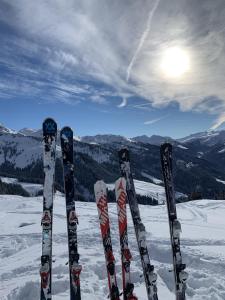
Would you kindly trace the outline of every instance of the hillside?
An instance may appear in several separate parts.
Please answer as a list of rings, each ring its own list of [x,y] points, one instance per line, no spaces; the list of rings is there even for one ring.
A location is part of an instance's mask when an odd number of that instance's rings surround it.
[[[159,150],[159,145],[165,138],[157,136],[148,138],[144,136],[131,139],[114,135],[99,135],[92,137],[83,137],[74,139],[74,147],[76,187],[77,195],[78,199],[82,201],[93,201],[93,185],[98,179],[103,179],[109,184],[114,182],[120,176],[117,152],[121,147],[126,147],[130,149],[132,171],[135,179],[151,183],[155,182],[151,179],[156,177],[159,181],[155,184],[161,185],[160,180],[162,180]],[[200,197],[219,199],[225,199],[225,187],[223,181],[225,181],[225,174],[224,170],[225,160],[224,152],[225,147],[223,139],[224,135],[224,131],[219,132],[196,134],[178,141],[170,139],[174,146],[174,166],[175,188],[178,192],[182,193],[193,199]],[[42,143],[41,130],[24,129],[18,132],[0,126],[0,176],[11,177],[15,177],[22,181],[40,184],[43,183],[42,153],[43,149]],[[63,191],[61,152],[58,137],[56,169],[56,187],[59,191]]]
[[[5,196],[0,196],[0,260],[1,300],[34,300],[39,298],[39,271],[41,251],[41,225],[42,197],[25,198],[18,196]],[[187,299],[194,300],[205,300],[224,299],[225,291],[225,221],[224,217],[225,209],[223,201],[200,200],[177,205],[178,215],[182,225],[181,248],[189,275],[187,293]],[[79,217],[78,236],[82,267],[81,279],[82,299],[87,300],[91,299],[98,300],[107,299],[108,291],[102,243],[100,236],[96,203],[87,203],[77,202],[76,208]],[[147,232],[147,242],[151,257],[158,276],[159,299],[174,300],[173,290],[174,286],[172,270],[170,245],[166,206],[159,206],[140,206],[141,213]],[[54,203],[53,252],[54,259],[53,268],[53,296],[55,300],[61,300],[69,297],[69,284],[68,267],[66,263],[68,259],[64,196],[58,193]],[[141,268],[131,219],[129,213],[128,220],[129,243],[133,257],[131,266],[132,278],[135,285],[135,291],[140,300],[146,300],[146,293],[141,272]],[[112,238],[118,276],[118,282],[121,290],[121,276],[119,247],[116,206],[112,202],[109,206],[109,210],[112,229]]]

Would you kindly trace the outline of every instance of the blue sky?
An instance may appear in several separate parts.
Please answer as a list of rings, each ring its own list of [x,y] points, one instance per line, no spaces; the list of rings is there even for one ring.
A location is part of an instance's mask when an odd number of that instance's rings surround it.
[[[18,130],[25,127],[40,128],[43,119],[49,116],[54,117],[60,126],[69,125],[74,128],[76,135],[91,135],[105,133],[119,134],[131,137],[144,134],[150,135],[155,134],[176,137],[181,137],[199,131],[224,128],[225,114],[225,98],[224,79],[225,61],[225,31],[224,27],[225,5],[222,0],[191,0],[119,1],[107,2],[102,0],[34,1],[13,1],[0,0],[0,121],[8,127]],[[191,68],[185,75],[175,79],[165,78],[160,71],[160,64],[164,50],[173,46],[183,48],[190,55]]]

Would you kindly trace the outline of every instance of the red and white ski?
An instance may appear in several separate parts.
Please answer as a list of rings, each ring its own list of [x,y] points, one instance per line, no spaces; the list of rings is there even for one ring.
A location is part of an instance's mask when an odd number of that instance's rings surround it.
[[[99,218],[103,244],[105,256],[108,279],[108,282],[110,294],[110,300],[120,300],[119,295],[119,290],[117,284],[115,269],[115,259],[113,253],[111,237],[110,232],[110,227],[108,211],[108,206],[107,195],[106,184],[102,181],[97,181],[94,186],[95,195]]]
[[[127,199],[126,188],[126,182],[125,178],[122,177],[117,180],[115,184],[115,190],[117,206],[118,216],[119,233],[120,239],[121,254],[122,270],[123,293],[123,296],[124,300],[137,300],[138,298],[133,294],[134,286],[134,285],[131,280],[130,267],[131,260],[132,258],[128,245],[127,222],[126,199]]]

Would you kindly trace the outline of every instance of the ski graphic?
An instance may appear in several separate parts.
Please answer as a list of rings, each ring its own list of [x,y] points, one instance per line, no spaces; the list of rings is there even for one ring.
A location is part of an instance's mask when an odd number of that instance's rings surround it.
[[[134,285],[131,280],[130,267],[132,257],[129,248],[128,243],[127,222],[126,199],[127,199],[126,188],[126,181],[123,177],[118,179],[115,183],[115,190],[117,206],[118,216],[119,233],[120,239],[121,256],[122,270],[123,293],[123,299],[126,300],[138,300],[138,298],[133,294],[134,286]]]
[[[64,185],[66,204],[67,227],[68,239],[69,261],[70,287],[70,300],[81,300],[80,281],[80,275],[82,267],[79,263],[79,258],[77,236],[77,230],[78,220],[75,209],[75,199],[74,176],[73,148],[73,130],[69,127],[65,127],[61,130],[60,134],[63,163]]]
[[[110,232],[110,227],[108,211],[107,192],[106,188],[106,184],[102,181],[97,181],[94,186],[95,195],[99,218],[102,238],[104,250],[108,278],[108,282],[110,295],[110,300],[120,300],[119,295],[119,290],[117,284],[115,269],[115,259],[113,253],[111,237]]]
[[[158,300],[156,281],[157,281],[157,276],[154,271],[154,267],[151,263],[146,242],[146,233],[144,225],[141,220],[139,208],[136,196],[134,184],[133,179],[130,168],[130,160],[129,153],[128,149],[124,148],[118,152],[119,158],[119,162],[122,176],[126,179],[126,187],[127,197],[130,208],[134,226],[135,232],[141,260],[146,287],[148,300]]]
[[[52,285],[52,230],[53,208],[54,183],[55,169],[55,157],[56,147],[57,125],[55,121],[51,118],[47,118],[43,123],[43,137],[44,151],[43,155],[44,175],[43,202],[43,212],[41,224],[42,226],[42,247],[41,266],[40,271],[41,281],[41,285],[40,300],[48,300],[52,299],[52,293],[51,289]]]
[[[173,263],[175,283],[176,300],[185,300],[186,298],[185,294],[186,286],[186,282],[188,275],[186,271],[185,272],[186,265],[182,263],[182,259],[180,247],[180,241],[181,225],[177,218],[176,205],[174,193],[174,187],[172,173],[172,146],[170,143],[166,143],[161,146],[160,151],[161,157],[162,171],[164,180],[166,195],[166,200],[167,204],[170,233],[171,242],[173,258]]]

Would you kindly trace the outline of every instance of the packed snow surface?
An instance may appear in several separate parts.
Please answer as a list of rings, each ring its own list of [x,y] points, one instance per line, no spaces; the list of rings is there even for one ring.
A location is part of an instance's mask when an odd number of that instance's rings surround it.
[[[0,195],[0,299],[5,300],[39,300],[39,271],[41,251],[41,228],[40,224],[42,209],[42,197],[34,197],[30,198],[17,196]],[[187,292],[187,299],[198,300],[214,300],[225,299],[225,201],[200,200],[193,202],[177,204],[178,215],[182,225],[181,248],[183,256],[183,260],[187,265],[189,276]],[[76,207],[79,218],[78,234],[79,242],[79,250],[83,267],[81,279],[82,300],[94,299],[99,300],[107,299],[108,291],[105,264],[98,220],[98,215],[95,203],[87,203],[77,202]],[[140,205],[141,215],[147,231],[147,242],[153,264],[158,275],[158,288],[159,300],[172,300],[176,298],[173,293],[174,285],[171,261],[170,243],[166,207],[162,205],[153,207]],[[69,299],[69,284],[68,267],[66,263],[68,259],[65,211],[65,201],[63,195],[57,193],[54,203],[53,238],[53,253],[55,262],[53,264],[53,300]],[[128,213],[128,227],[130,248],[133,256],[133,260],[131,265],[132,279],[135,285],[135,292],[140,300],[146,300],[147,298],[141,270],[141,266],[130,216]],[[116,205],[109,203],[109,211],[112,230],[112,239],[116,262],[116,268],[119,286],[121,290],[121,274]]]

